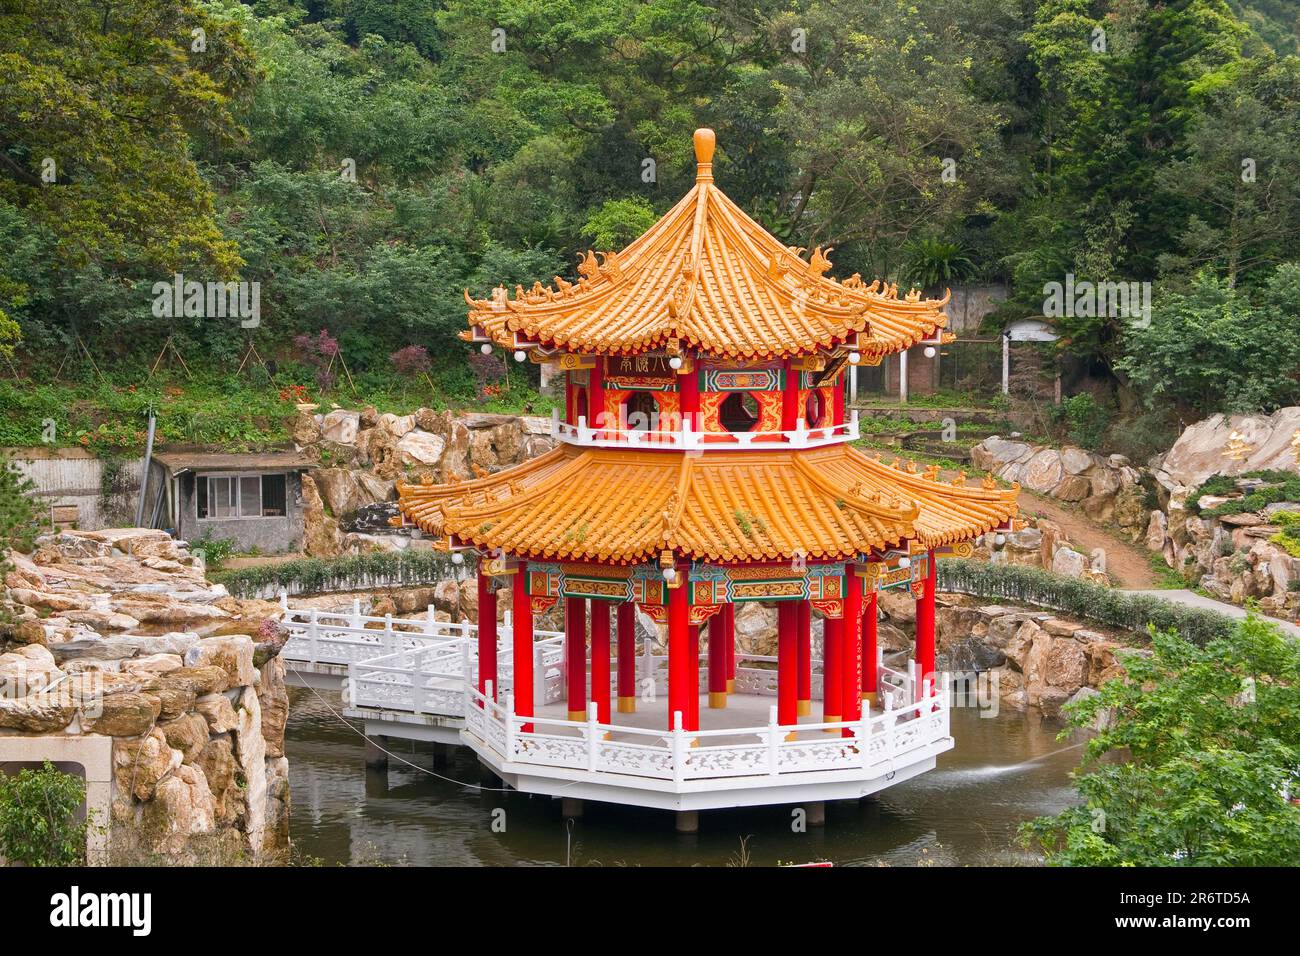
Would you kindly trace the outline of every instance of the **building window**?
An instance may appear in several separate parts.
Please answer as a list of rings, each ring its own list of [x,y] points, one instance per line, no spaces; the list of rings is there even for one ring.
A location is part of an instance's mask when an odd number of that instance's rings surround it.
[[[826,412],[826,405],[824,397],[819,388],[809,392],[805,405],[805,419],[808,426],[812,428],[821,426]]]
[[[286,478],[285,474],[251,475],[203,475],[196,477],[196,511],[199,519],[282,517],[286,515]]]
[[[625,427],[631,431],[649,431],[656,429],[658,416],[658,405],[652,393],[645,391],[632,391],[624,403],[623,408]]]
[[[759,422],[759,407],[756,399],[750,392],[731,392],[719,407],[719,422],[726,431],[735,433],[750,432]]]

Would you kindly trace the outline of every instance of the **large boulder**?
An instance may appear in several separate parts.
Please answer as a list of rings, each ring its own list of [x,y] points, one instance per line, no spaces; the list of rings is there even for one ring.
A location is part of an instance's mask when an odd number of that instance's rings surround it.
[[[1291,441],[1300,427],[1300,406],[1280,409],[1271,415],[1214,415],[1186,428],[1163,459],[1157,476],[1167,486],[1197,487],[1213,474],[1236,475],[1255,470],[1276,469],[1293,470],[1298,462]],[[1225,457],[1224,450],[1234,434],[1238,436],[1245,454],[1241,459]]]
[[[325,415],[321,422],[321,430],[324,440],[344,445],[350,445],[355,443],[360,426],[360,412],[342,409],[337,409]]]
[[[1030,490],[1046,494],[1052,492],[1061,482],[1064,475],[1064,470],[1059,452],[1049,448],[1044,448],[1033,455],[1026,464],[1019,480]]]
[[[447,443],[445,439],[435,434],[417,429],[408,433],[397,442],[396,449],[398,460],[403,468],[409,469],[416,474],[426,471],[435,471],[440,466]]]
[[[338,555],[341,549],[341,536],[337,517],[326,510],[326,505],[311,474],[304,473],[301,479],[304,526],[304,549],[308,555],[315,557],[328,557]]]

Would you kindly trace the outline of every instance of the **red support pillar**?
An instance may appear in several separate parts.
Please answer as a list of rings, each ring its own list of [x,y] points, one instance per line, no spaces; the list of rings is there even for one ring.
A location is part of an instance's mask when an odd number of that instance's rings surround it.
[[[690,370],[678,373],[679,408],[683,421],[687,423],[691,430],[700,430],[699,422],[700,398],[698,380],[698,371],[693,361],[688,358],[686,360]]]
[[[833,389],[834,400],[833,407],[833,424],[842,425],[846,423],[846,391],[848,379],[848,365],[839,375]]]
[[[690,647],[689,656],[688,682],[689,688],[688,705],[690,713],[687,719],[687,729],[699,730],[700,692],[699,683],[700,661],[700,625],[692,623],[689,627],[689,643]]]
[[[708,630],[708,673],[709,705],[710,709],[725,709],[727,704],[727,647],[728,641],[724,605],[709,619]]]
[[[823,698],[822,719],[824,723],[837,722],[842,719],[843,625],[843,619],[826,617],[823,623]]]
[[[533,622],[526,561],[519,561],[512,582],[513,593],[512,636],[513,658],[513,691],[516,716],[534,716],[534,669]],[[534,727],[530,724],[523,724],[523,732],[531,732]]]
[[[934,687],[936,646],[935,623],[935,580],[933,551],[927,553],[927,572],[923,584],[922,596],[917,602],[917,662],[922,696],[927,696]]]
[[[727,659],[726,688],[728,694],[734,693],[734,688],[736,668],[735,659],[735,632],[734,628],[735,616],[735,604],[728,603],[723,606],[723,612],[725,616],[724,635]]]
[[[586,598],[565,598],[566,683],[567,687],[567,718],[573,721],[586,720]]]
[[[635,638],[635,605],[628,601],[617,605],[616,617],[617,635],[617,668],[618,696],[617,709],[619,713],[634,713],[636,709],[636,661]]]
[[[669,701],[668,721],[670,730],[678,729],[675,715],[682,714],[681,729],[694,729],[688,725],[689,716],[688,695],[689,690],[687,665],[689,652],[689,607],[685,581],[676,587],[668,589],[668,639]]]
[[[812,713],[811,690],[812,685],[811,648],[811,602],[804,600],[797,603],[797,625],[798,653],[797,657],[798,681],[797,712],[799,716],[808,716]]]
[[[794,431],[800,412],[798,404],[800,372],[792,367],[791,359],[785,359],[783,366],[785,380],[782,397],[781,430],[786,431]]]
[[[591,699],[597,706],[597,720],[602,723],[609,723],[611,715],[610,628],[609,602],[591,599]]]
[[[868,707],[874,706],[877,700],[877,689],[879,685],[877,662],[878,658],[877,637],[878,614],[877,607],[877,594],[874,590],[866,597],[863,616],[862,671],[861,697]]]
[[[603,356],[596,356],[596,366],[589,371],[588,406],[588,425],[594,428],[601,428],[606,427],[604,411],[604,360]]]
[[[491,577],[484,574],[480,570],[477,581],[478,601],[478,692],[487,695],[486,686],[490,682],[492,686],[492,699],[497,700],[499,683],[497,673],[497,600]]]
[[[846,721],[858,721],[861,716],[861,699],[860,695],[861,675],[860,635],[862,598],[862,584],[854,564],[846,564],[842,635],[843,651],[843,668],[841,674],[841,697],[842,719]],[[843,736],[852,736],[852,732],[846,729]]]
[[[794,601],[781,601],[778,606],[778,723],[782,725],[797,725],[797,607]],[[792,732],[786,739],[794,739]]]

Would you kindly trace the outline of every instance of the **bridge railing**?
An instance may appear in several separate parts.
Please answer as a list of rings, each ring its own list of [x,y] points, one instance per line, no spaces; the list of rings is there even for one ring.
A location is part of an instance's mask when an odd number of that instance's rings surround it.
[[[909,756],[949,738],[949,706],[945,695],[934,694],[897,710],[887,705],[884,712],[852,721],[799,724],[797,739],[786,739],[793,727],[778,724],[776,706],[771,707],[766,725],[693,731],[658,731],[599,722],[594,704],[589,706],[587,721],[577,722],[546,717],[515,717],[513,694],[506,691],[503,705],[466,684],[464,707],[467,731],[508,763],[586,772],[598,778],[613,775],[671,780],[675,783],[739,777],[781,778],[789,774],[839,770],[882,775],[909,764]],[[673,723],[680,727],[680,712]]]

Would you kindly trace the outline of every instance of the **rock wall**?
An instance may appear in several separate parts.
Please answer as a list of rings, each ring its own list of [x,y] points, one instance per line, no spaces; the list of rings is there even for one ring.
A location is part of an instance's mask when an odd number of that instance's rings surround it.
[[[134,863],[159,855],[169,862],[232,862],[265,857],[288,848],[289,788],[283,737],[289,704],[279,651],[287,634],[279,624],[279,605],[232,599],[221,586],[208,586],[198,562],[164,532],[144,529],[119,529],[96,532],[66,532],[41,538],[30,557],[10,551],[0,621],[0,735],[95,735],[112,737],[114,778],[109,829],[114,863]]]
[[[1051,448],[993,436],[971,448],[972,464],[1008,481],[1018,482],[1027,489],[1066,502],[1078,504],[1089,517],[1098,522],[1115,525],[1133,541],[1140,540],[1145,533],[1147,522],[1147,492],[1142,483],[1143,474],[1122,455],[1102,456],[1077,447]]]
[[[336,409],[325,414],[299,413],[291,432],[296,446],[319,465],[303,475],[304,549],[311,556],[332,556],[342,553],[400,549],[412,546],[411,536],[391,533],[385,519],[395,513],[396,481],[464,479],[501,470],[528,460],[554,447],[548,418],[473,413],[460,415],[423,408],[410,415],[399,416],[370,408],[359,410]]]
[[[1300,610],[1300,581],[1300,560],[1269,540],[1282,529],[1272,522],[1278,511],[1300,511],[1300,502],[1274,502],[1256,511],[1243,511],[1218,517],[1200,514],[1258,489],[1264,483],[1258,479],[1238,478],[1234,489],[1219,496],[1202,495],[1195,515],[1187,503],[1198,487],[1215,474],[1232,477],[1258,471],[1297,472],[1300,468],[1300,407],[1288,407],[1269,415],[1216,415],[1188,427],[1167,453],[1151,463],[1161,508],[1149,512],[1146,533],[1147,547],[1162,554],[1168,565],[1218,598],[1238,604],[1255,599],[1266,613],[1294,618]]]

